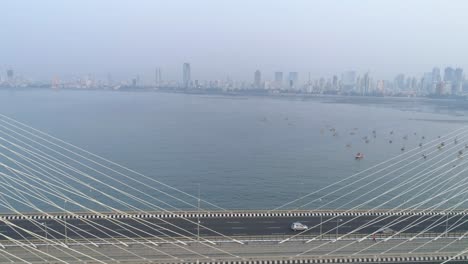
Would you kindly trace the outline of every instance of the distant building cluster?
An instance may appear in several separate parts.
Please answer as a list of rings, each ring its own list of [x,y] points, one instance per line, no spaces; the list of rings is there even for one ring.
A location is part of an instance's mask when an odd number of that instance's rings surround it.
[[[8,68],[5,72],[5,74],[4,75],[0,74],[0,87],[28,87],[30,84],[30,82],[21,76],[16,75],[13,69],[12,68]]]
[[[193,80],[190,63],[186,62],[182,64],[180,80],[167,81],[163,79],[161,67],[154,70],[154,80],[150,84],[142,82],[139,75],[125,81],[115,81],[109,73],[106,80],[97,79],[91,74],[81,77],[77,77],[72,80],[64,81],[57,77],[53,77],[50,83],[41,86],[56,89],[110,89],[114,90],[127,89],[153,89],[196,92],[229,92],[275,94],[287,93],[344,95],[365,96],[424,96],[443,97],[468,95],[468,83],[465,79],[462,68],[446,67],[443,72],[436,67],[420,76],[410,76],[403,74],[399,74],[392,80],[376,79],[368,72],[359,75],[356,71],[348,71],[331,76],[312,79],[310,74],[301,80],[299,72],[293,71],[288,72],[278,71],[266,74],[259,70],[253,71],[253,77],[251,81],[235,81],[229,78],[222,80]],[[0,74],[0,87],[39,87],[35,84],[15,75],[13,69],[9,68],[4,75]]]
[[[447,67],[442,74],[439,68],[436,67],[419,77],[413,76],[405,76],[405,74],[399,74],[392,80],[377,79],[373,78],[369,72],[363,74],[359,74],[355,71],[348,71],[327,78],[323,77],[312,80],[309,73],[307,81],[299,80],[299,72],[286,72],[278,71],[271,74],[272,79],[266,79],[260,70],[256,70],[253,74],[252,82],[236,82],[229,79],[225,80],[207,81],[191,80],[190,69],[190,63],[183,63],[182,85],[175,87],[194,90],[217,89],[225,91],[262,91],[268,93],[293,93],[316,94],[329,94],[363,96],[464,96],[468,94],[468,82],[464,79],[463,69],[457,68]],[[158,86],[165,86],[160,82]]]
[[[287,80],[284,79],[285,74],[282,72],[275,72],[271,81],[267,80],[263,81],[261,79],[262,74],[259,70],[255,71],[252,89],[263,89],[275,92],[286,92],[316,94],[333,94],[363,96],[464,96],[468,94],[468,82],[464,79],[463,69],[448,67],[444,69],[443,78],[439,68],[436,67],[430,72],[425,73],[422,77],[408,76],[404,74],[399,74],[392,80],[381,80],[373,78],[369,72],[360,75],[355,71],[349,71],[343,72],[340,76],[334,75],[328,78],[323,77],[313,80],[309,77],[307,81],[299,82],[298,72],[289,72]]]

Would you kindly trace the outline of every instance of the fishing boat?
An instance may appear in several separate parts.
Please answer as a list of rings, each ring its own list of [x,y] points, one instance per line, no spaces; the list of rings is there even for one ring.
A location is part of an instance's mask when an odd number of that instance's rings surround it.
[[[359,152],[355,155],[355,159],[359,160],[357,159],[363,159],[364,158],[364,154]]]

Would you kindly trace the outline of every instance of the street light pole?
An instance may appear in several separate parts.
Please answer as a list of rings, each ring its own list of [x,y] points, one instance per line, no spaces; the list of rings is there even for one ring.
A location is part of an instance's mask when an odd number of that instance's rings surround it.
[[[336,235],[336,239],[338,239],[338,232],[339,234],[338,230],[339,226],[339,222],[343,221],[341,220],[343,219],[337,219]]]
[[[448,237],[448,214],[446,214],[446,225],[445,232],[445,236]]]
[[[64,200],[64,209],[65,213],[64,218],[64,229],[65,227],[64,233],[65,239],[65,243],[66,245],[68,241],[67,230],[67,215],[68,215],[66,211],[66,208],[67,200]]]
[[[323,215],[319,210],[318,212],[320,215],[320,239],[321,241],[323,237],[322,236],[322,232],[323,234],[322,230],[323,220]],[[321,202],[322,202],[322,198],[319,198],[318,201]],[[317,208],[320,209],[321,209],[321,205],[320,207]]]
[[[323,217],[322,213],[320,213],[320,239],[322,239],[322,229]]]
[[[49,247],[48,240],[47,226],[47,222],[43,222],[45,223],[40,224],[44,226],[45,240],[46,246],[46,250],[47,254],[49,253],[49,249],[48,245]]]
[[[198,182],[198,198],[197,215],[197,239],[199,242],[200,238],[200,185]]]

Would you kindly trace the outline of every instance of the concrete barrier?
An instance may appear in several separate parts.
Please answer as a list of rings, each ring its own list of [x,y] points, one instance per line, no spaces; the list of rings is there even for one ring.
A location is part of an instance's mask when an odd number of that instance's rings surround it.
[[[179,211],[175,212],[135,212],[115,213],[103,212],[99,214],[80,212],[67,214],[59,213],[42,214],[26,213],[21,215],[17,214],[0,214],[0,220],[22,220],[33,219],[37,220],[52,219],[99,219],[110,218],[114,219],[131,218],[207,218],[247,218],[270,217],[312,217],[323,216],[327,217],[348,216],[381,216],[422,215],[468,215],[467,211],[455,211],[447,213],[442,211],[437,211],[427,212],[422,210],[409,212],[402,210],[396,210],[390,209],[388,210],[375,210],[367,211],[363,210],[349,211],[330,210],[288,211],[271,211],[265,210],[243,211],[205,211],[199,212],[189,211],[183,212]]]

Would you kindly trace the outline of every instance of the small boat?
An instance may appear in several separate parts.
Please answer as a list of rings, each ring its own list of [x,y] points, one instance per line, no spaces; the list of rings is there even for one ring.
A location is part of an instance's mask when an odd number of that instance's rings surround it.
[[[389,140],[389,142],[391,145],[393,141],[391,140]]]
[[[363,159],[364,158],[364,154],[359,152],[355,155],[355,159]]]
[[[425,160],[427,158],[426,154],[423,154],[422,156]]]
[[[419,147],[422,147],[422,143],[419,143]]]
[[[405,151],[405,147],[403,147],[402,146],[401,151]]]

